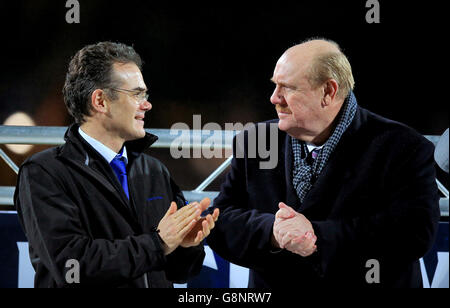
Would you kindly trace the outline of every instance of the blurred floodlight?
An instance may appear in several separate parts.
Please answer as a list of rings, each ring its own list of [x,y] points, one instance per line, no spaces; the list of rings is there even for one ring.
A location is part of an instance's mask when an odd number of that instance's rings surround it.
[[[30,116],[23,112],[16,112],[11,115],[4,121],[3,125],[18,126],[35,126],[35,122],[33,120]],[[7,144],[6,147],[13,153],[22,155],[25,154],[30,151],[33,146],[34,145],[17,145]]]

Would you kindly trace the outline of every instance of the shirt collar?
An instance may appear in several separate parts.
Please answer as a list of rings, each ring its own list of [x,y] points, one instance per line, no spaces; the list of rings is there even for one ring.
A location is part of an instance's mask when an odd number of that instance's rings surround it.
[[[91,137],[84,132],[82,131],[81,126],[78,130],[78,131],[81,137],[87,142],[109,163],[117,156],[121,156],[125,158],[125,162],[127,165],[128,161],[127,152],[125,145],[123,148],[122,155],[119,154],[121,153],[117,153],[112,150],[99,141],[94,138]]]
[[[323,145],[319,146],[315,145],[311,143],[305,142],[308,149],[308,152],[311,152],[316,149],[319,150],[323,147]]]

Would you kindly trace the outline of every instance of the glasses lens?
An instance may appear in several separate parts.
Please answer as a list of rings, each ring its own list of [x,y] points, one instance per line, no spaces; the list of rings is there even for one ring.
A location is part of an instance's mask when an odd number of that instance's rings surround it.
[[[147,101],[149,97],[149,95],[145,92],[143,92],[139,94],[138,98],[140,103]]]

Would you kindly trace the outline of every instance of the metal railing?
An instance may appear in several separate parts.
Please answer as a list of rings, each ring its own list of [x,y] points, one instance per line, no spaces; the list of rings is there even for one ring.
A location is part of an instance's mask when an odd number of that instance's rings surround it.
[[[151,146],[154,148],[170,148],[174,141],[182,142],[183,146],[192,149],[198,149],[203,147],[205,143],[210,144],[216,149],[229,150],[230,154],[232,149],[232,139],[239,131],[225,131],[175,130],[175,133],[168,129],[146,129],[146,131],[158,136],[158,140]],[[55,145],[60,145],[64,143],[64,137],[67,127],[33,126],[0,126],[0,144],[8,144]],[[191,191],[182,191],[188,201],[198,201],[205,197],[209,197],[212,201],[218,195],[219,191],[204,191],[231,163],[232,156],[230,156],[197,187]],[[12,206],[15,187],[0,186],[0,205]],[[4,151],[0,148],[0,156],[17,175],[19,168]]]
[[[219,131],[175,130],[176,134],[172,131],[168,129],[146,129],[146,131],[158,136],[159,140],[151,146],[157,148],[170,148],[174,142],[182,140],[184,146],[194,149],[202,148],[206,141],[215,148],[227,150],[231,153],[233,136],[239,131]],[[0,126],[0,144],[60,145],[64,143],[64,137],[67,127],[9,126]],[[188,201],[196,201],[208,196],[212,200],[218,195],[218,191],[204,191],[231,163],[232,156],[230,156],[195,189],[191,191],[182,191]],[[449,194],[447,189],[436,179],[439,189],[444,196],[440,201],[441,216],[449,217]],[[0,205],[13,205],[13,196],[15,188],[11,187],[0,186]],[[17,175],[19,169],[16,164],[12,161],[4,151],[0,149],[0,155],[3,159],[14,171]],[[439,136],[426,135],[425,137],[436,145],[439,139]],[[189,136],[186,138],[180,139],[180,136]]]

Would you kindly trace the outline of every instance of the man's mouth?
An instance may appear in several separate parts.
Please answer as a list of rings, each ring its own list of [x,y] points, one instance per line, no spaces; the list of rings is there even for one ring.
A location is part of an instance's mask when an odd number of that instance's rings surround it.
[[[277,108],[276,112],[277,111],[278,116],[283,116],[281,117],[286,116],[287,116],[291,114],[292,113],[288,110],[278,110]]]
[[[135,116],[135,118],[137,121],[144,122],[145,115],[139,115]]]

